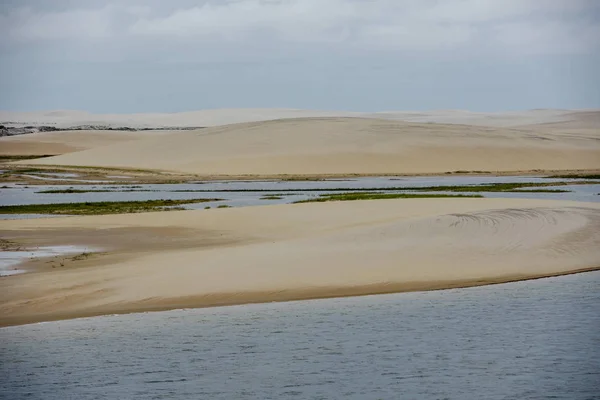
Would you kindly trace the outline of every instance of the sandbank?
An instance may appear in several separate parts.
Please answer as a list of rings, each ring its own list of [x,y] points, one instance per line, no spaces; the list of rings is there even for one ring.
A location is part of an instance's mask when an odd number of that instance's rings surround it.
[[[600,204],[587,203],[509,199],[402,199],[289,205],[139,214],[0,221],[0,236],[27,246],[72,245],[103,249],[103,253],[76,259],[42,260],[19,266],[32,272],[0,278],[0,326],[108,314],[358,295],[472,286],[580,272],[600,268]]]

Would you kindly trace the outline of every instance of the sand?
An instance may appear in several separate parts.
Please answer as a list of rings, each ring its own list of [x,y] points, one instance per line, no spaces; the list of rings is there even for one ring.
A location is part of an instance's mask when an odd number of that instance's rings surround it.
[[[101,147],[33,161],[23,161],[22,164],[87,166],[161,170],[203,176],[230,176],[331,175],[438,174],[459,171],[517,172],[528,171],[595,170],[600,168],[600,129],[571,134],[565,131],[530,130],[522,128],[499,128],[450,124],[427,124],[367,118],[301,118],[228,125],[194,131],[185,131]]]
[[[252,207],[243,208],[28,220],[0,221],[0,236],[29,245],[75,245],[103,248],[105,253],[77,261],[41,262],[23,266],[38,271],[0,279],[0,322],[2,326],[93,315],[356,295],[470,286],[571,273],[600,267],[600,204],[510,199],[402,199]]]
[[[169,114],[130,114],[97,115],[75,111],[62,111],[27,113],[0,112],[0,120],[62,127],[87,124],[136,127],[205,126],[209,128],[192,131],[142,131],[138,132],[82,131],[48,132],[0,138],[0,155],[62,154],[56,157],[20,163],[56,166],[87,166],[155,170],[206,177],[269,177],[285,175],[327,176],[410,174],[440,174],[459,171],[483,171],[493,173],[513,173],[600,169],[600,110],[537,110],[497,113],[479,113],[456,110],[421,112],[400,111],[367,113],[281,109],[221,109]]]
[[[75,152],[105,146],[125,143],[125,142],[154,137],[161,135],[169,135],[172,131],[109,131],[87,130],[44,132],[3,137],[0,137],[0,155],[54,155]]]
[[[63,110],[36,112],[18,112],[0,111],[0,124],[21,125],[47,125],[63,128],[86,125],[101,125],[113,127],[150,128],[173,127],[209,127],[241,123],[293,118],[336,117],[356,117],[397,120],[410,122],[472,125],[494,127],[509,127],[532,126],[542,124],[561,123],[573,128],[589,120],[591,114],[594,121],[594,128],[598,127],[599,109],[588,110],[544,109],[503,112],[475,112],[464,110],[400,111],[362,112],[330,111],[272,108],[246,108],[244,109],[212,109],[174,113],[103,114],[95,114],[83,111]]]
[[[273,120],[287,118],[320,117],[363,116],[363,113],[350,112],[268,108],[264,109],[256,108],[246,109],[214,109],[173,113],[107,114],[94,114],[82,111],[62,110],[42,112],[16,112],[0,111],[0,122],[5,121],[16,122],[15,126],[28,125],[48,125],[60,128],[67,128],[75,126],[98,125],[113,127],[147,128],[182,127],[210,127],[238,123]]]

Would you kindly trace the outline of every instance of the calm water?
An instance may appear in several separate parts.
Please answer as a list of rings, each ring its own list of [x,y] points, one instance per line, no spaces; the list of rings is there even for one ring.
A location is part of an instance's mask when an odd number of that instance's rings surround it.
[[[234,207],[290,203],[332,192],[326,190],[333,188],[353,189],[368,188],[415,187],[449,185],[473,185],[489,183],[524,182],[540,182],[545,183],[567,180],[528,176],[502,176],[498,177],[488,176],[439,176],[437,177],[371,177],[341,180],[303,181],[220,181],[183,184],[135,185],[82,185],[66,186],[62,185],[42,186],[7,185],[11,188],[0,189],[0,205],[38,204],[104,201],[131,201],[140,200],[218,198],[222,201],[186,205],[188,209],[202,209],[207,206],[214,207],[225,204]],[[548,187],[544,189],[567,189],[570,193],[527,193],[526,188],[521,192],[493,193],[472,193],[490,197],[533,198],[595,202],[600,202],[600,180],[597,184]],[[123,191],[62,194],[39,193],[44,190],[65,189],[69,187],[80,190],[137,190],[135,191]],[[267,200],[260,198],[276,193],[281,199]],[[0,215],[0,219],[15,218],[15,216]],[[228,192],[228,190],[247,190],[247,192]],[[284,192],[292,189],[294,192]]]
[[[0,398],[9,399],[401,399],[600,399],[600,272],[478,288],[341,299],[268,304],[91,318],[0,329]]]

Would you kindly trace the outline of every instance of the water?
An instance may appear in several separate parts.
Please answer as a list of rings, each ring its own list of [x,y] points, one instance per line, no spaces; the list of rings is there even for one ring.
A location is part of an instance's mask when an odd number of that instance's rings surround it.
[[[57,256],[68,254],[79,254],[92,251],[88,248],[79,246],[72,246],[52,246],[38,247],[31,249],[15,251],[0,251],[0,277],[5,276],[18,274],[27,272],[27,271],[18,267],[20,264],[28,259],[32,259]]]
[[[39,173],[38,175],[22,174],[21,176],[33,179],[48,181],[69,181],[91,183],[107,183],[111,181],[101,180],[77,179],[70,178],[79,176],[79,174],[63,173]]]
[[[537,177],[520,177],[502,176],[498,177],[480,176],[441,176],[439,177],[407,177],[403,178],[371,177],[341,180],[301,181],[216,181],[181,184],[125,185],[75,185],[70,187],[77,190],[121,190],[121,191],[61,194],[39,193],[44,190],[67,189],[64,185],[50,185],[26,187],[13,185],[6,189],[0,189],[0,205],[41,204],[58,203],[106,201],[136,201],[166,199],[179,199],[218,198],[224,200],[185,205],[189,209],[202,209],[208,206],[212,208],[222,205],[237,207],[290,203],[332,193],[326,189],[336,188],[351,189],[369,188],[418,187],[448,185],[473,185],[486,183],[535,182],[546,183],[566,180]],[[548,187],[543,189],[560,189],[572,191],[567,193],[528,193],[526,188],[522,192],[460,193],[465,195],[472,194],[480,194],[486,197],[532,198],[594,202],[600,201],[600,180],[597,184]],[[281,199],[265,200],[260,198],[277,193]],[[229,192],[225,190],[249,190],[246,192]],[[181,192],[185,191],[204,190],[204,192]],[[293,193],[283,191],[294,189]],[[0,220],[7,217],[0,215]]]
[[[339,299],[266,304],[103,317],[46,323],[0,329],[0,399],[383,399],[600,399],[600,271],[563,277],[476,288]]]

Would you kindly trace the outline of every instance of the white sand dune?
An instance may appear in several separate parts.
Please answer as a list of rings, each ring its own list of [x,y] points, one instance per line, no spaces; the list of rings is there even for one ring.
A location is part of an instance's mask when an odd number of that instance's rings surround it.
[[[106,248],[109,254],[80,261],[66,262],[66,266],[50,269],[47,265],[38,272],[0,279],[0,325],[112,313],[352,295],[477,285],[568,273],[600,267],[600,204],[509,199],[421,199],[417,200],[384,200],[257,207],[234,209],[34,220],[0,221],[0,235],[34,245],[72,244]]]
[[[2,137],[0,139],[0,155],[52,155],[68,153],[127,142],[172,133],[171,131],[118,131],[78,130],[76,131],[40,132],[36,133]]]
[[[463,110],[403,111],[369,112],[326,111],[312,110],[264,108],[247,109],[213,109],[174,113],[105,114],[94,114],[82,111],[63,110],[40,112],[18,112],[0,111],[0,123],[10,123],[14,125],[50,125],[62,128],[80,125],[101,125],[115,127],[127,126],[132,128],[187,127],[207,127],[239,123],[292,118],[331,117],[356,117],[399,120],[410,122],[472,125],[483,126],[512,127],[527,125],[576,121],[591,114],[600,115],[600,110],[575,110],[545,109],[505,112],[475,112]]]
[[[550,109],[539,109],[535,110],[516,111],[506,112],[475,112],[464,110],[442,110],[422,112],[411,112],[403,111],[381,112],[364,115],[370,117],[405,121],[410,122],[454,124],[495,127],[534,127],[539,124],[568,123],[571,128],[573,124],[578,124],[582,121],[587,121],[592,117],[596,119],[594,126],[598,128],[599,124],[597,120],[600,115],[600,110],[572,110]]]
[[[79,111],[17,112],[0,111],[0,121],[12,122],[12,125],[49,125],[64,128],[82,125],[99,125],[113,127],[150,128],[177,127],[208,127],[238,123],[273,120],[286,118],[360,116],[361,113],[334,111],[302,110],[296,109],[260,109],[215,109],[173,113],[108,114],[95,114]]]
[[[29,164],[114,167],[141,169],[155,169],[211,176],[221,175],[242,176],[357,174],[404,174],[443,173],[451,171],[477,171],[512,172],[538,170],[583,170],[600,169],[600,130],[570,134],[563,132],[500,128],[447,124],[427,124],[365,118],[300,118],[229,125],[176,133],[107,146],[45,159],[23,162]]]

